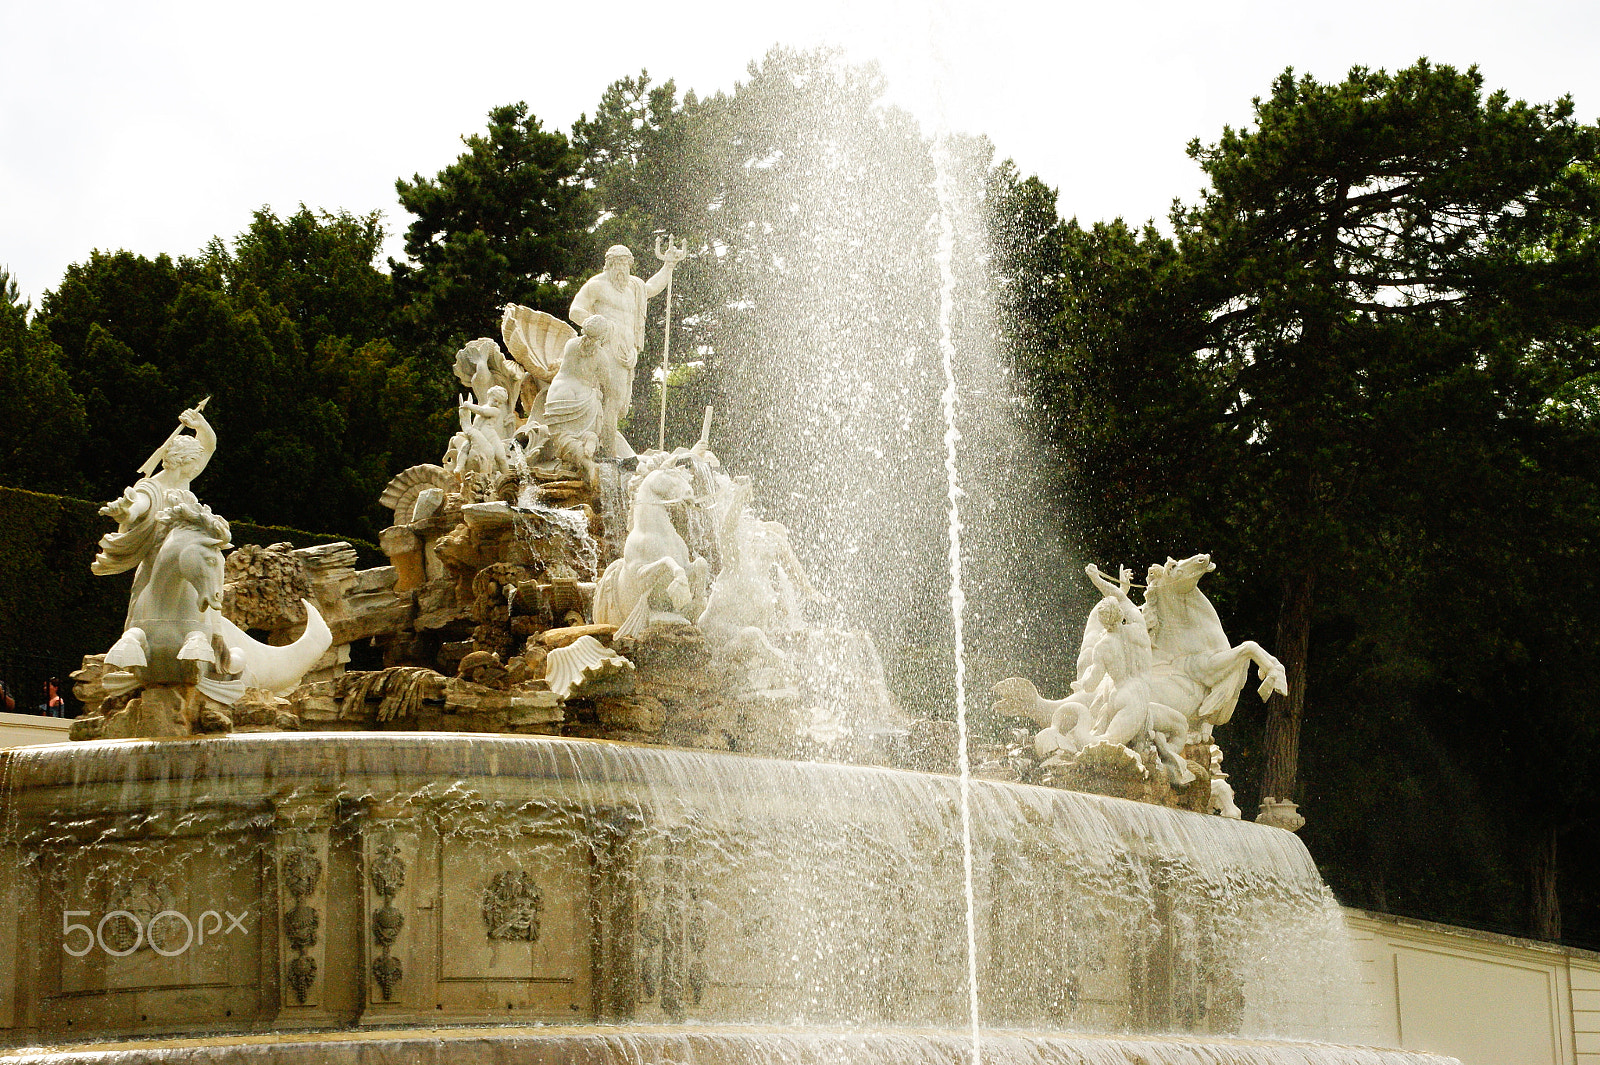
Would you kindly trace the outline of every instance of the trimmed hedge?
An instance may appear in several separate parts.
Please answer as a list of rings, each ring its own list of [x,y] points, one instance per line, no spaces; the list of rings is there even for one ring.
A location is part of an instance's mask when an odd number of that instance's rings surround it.
[[[72,706],[67,675],[81,664],[83,655],[104,652],[118,638],[128,605],[131,573],[98,578],[89,572],[100,535],[115,529],[115,522],[98,514],[100,503],[0,487],[0,676],[18,699],[18,712],[30,712],[45,679],[57,675]],[[230,521],[233,545],[291,542],[300,547],[345,540],[357,549],[359,566],[381,565],[386,561],[374,544],[349,537]]]

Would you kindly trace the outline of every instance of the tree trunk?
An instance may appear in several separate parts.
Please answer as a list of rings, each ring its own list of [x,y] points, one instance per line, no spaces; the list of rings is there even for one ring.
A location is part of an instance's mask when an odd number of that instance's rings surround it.
[[[1274,694],[1268,701],[1264,739],[1265,765],[1261,786],[1261,798],[1293,799],[1296,794],[1299,741],[1305,695],[1315,572],[1308,569],[1293,574],[1285,579],[1273,651],[1284,665],[1289,689],[1287,696]]]
[[[1534,841],[1530,858],[1531,933],[1534,938],[1558,942],[1561,937],[1561,917],[1558,891],[1557,828],[1552,826],[1542,829]]]

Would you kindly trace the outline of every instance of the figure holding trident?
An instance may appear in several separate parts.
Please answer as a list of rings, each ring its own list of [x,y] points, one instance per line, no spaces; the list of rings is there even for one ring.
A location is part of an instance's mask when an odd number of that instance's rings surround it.
[[[199,504],[189,485],[205,468],[216,448],[217,436],[203,414],[209,396],[179,416],[180,424],[139,469],[140,479],[115,500],[100,508],[100,513],[118,521],[118,530],[104,535],[90,570],[97,575],[109,575],[136,569],[132,594],[136,599],[149,580],[150,562],[160,549],[167,530],[160,522],[162,512],[179,503]],[[194,432],[192,436],[183,434],[186,427]]]
[[[578,327],[595,314],[602,315],[612,325],[603,344],[602,400],[603,414],[599,435],[601,455],[611,458],[631,458],[635,452],[616,430],[617,422],[630,409],[635,367],[644,344],[647,301],[667,288],[676,265],[686,256],[686,249],[670,245],[661,252],[663,267],[646,282],[632,275],[634,257],[627,247],[619,244],[607,250],[604,270],[584,283],[571,303],[568,317]]]

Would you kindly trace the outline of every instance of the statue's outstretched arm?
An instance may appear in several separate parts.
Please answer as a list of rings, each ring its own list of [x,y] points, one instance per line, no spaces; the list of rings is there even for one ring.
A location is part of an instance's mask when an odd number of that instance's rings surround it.
[[[645,290],[646,298],[652,298],[658,295],[664,290],[676,264],[672,262],[666,264],[645,282]]]
[[[130,488],[117,498],[98,509],[100,514],[111,517],[122,525],[127,525],[137,521],[149,510],[150,498],[145,492],[137,492]]]
[[[1131,574],[1125,567],[1121,570],[1122,580],[1121,585],[1113,585],[1108,581],[1095,564],[1091,563],[1085,567],[1085,571],[1092,584],[1106,596],[1110,596],[1122,600],[1126,599],[1128,589],[1131,585]]]
[[[667,250],[663,251],[658,236],[657,241],[657,253],[662,256],[663,265],[645,284],[646,299],[651,298],[661,293],[665,288],[677,264],[686,257],[686,250],[671,245],[670,237]]]

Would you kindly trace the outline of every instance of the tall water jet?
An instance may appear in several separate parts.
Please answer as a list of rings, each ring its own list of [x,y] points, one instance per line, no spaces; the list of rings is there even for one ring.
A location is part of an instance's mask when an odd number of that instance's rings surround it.
[[[958,466],[957,387],[955,364],[956,353],[952,323],[955,282],[953,263],[955,235],[951,213],[955,208],[948,190],[944,146],[936,143],[933,154],[936,196],[939,207],[937,257],[940,282],[938,323],[940,358],[945,385],[940,402],[945,424],[944,440],[949,532],[950,599],[953,628],[953,680],[958,741],[957,760],[960,788],[969,997],[974,1065],[980,1061],[982,1040],[979,1001],[972,832],[970,739],[966,695],[966,670],[964,636],[965,593],[962,581],[961,490]]]

